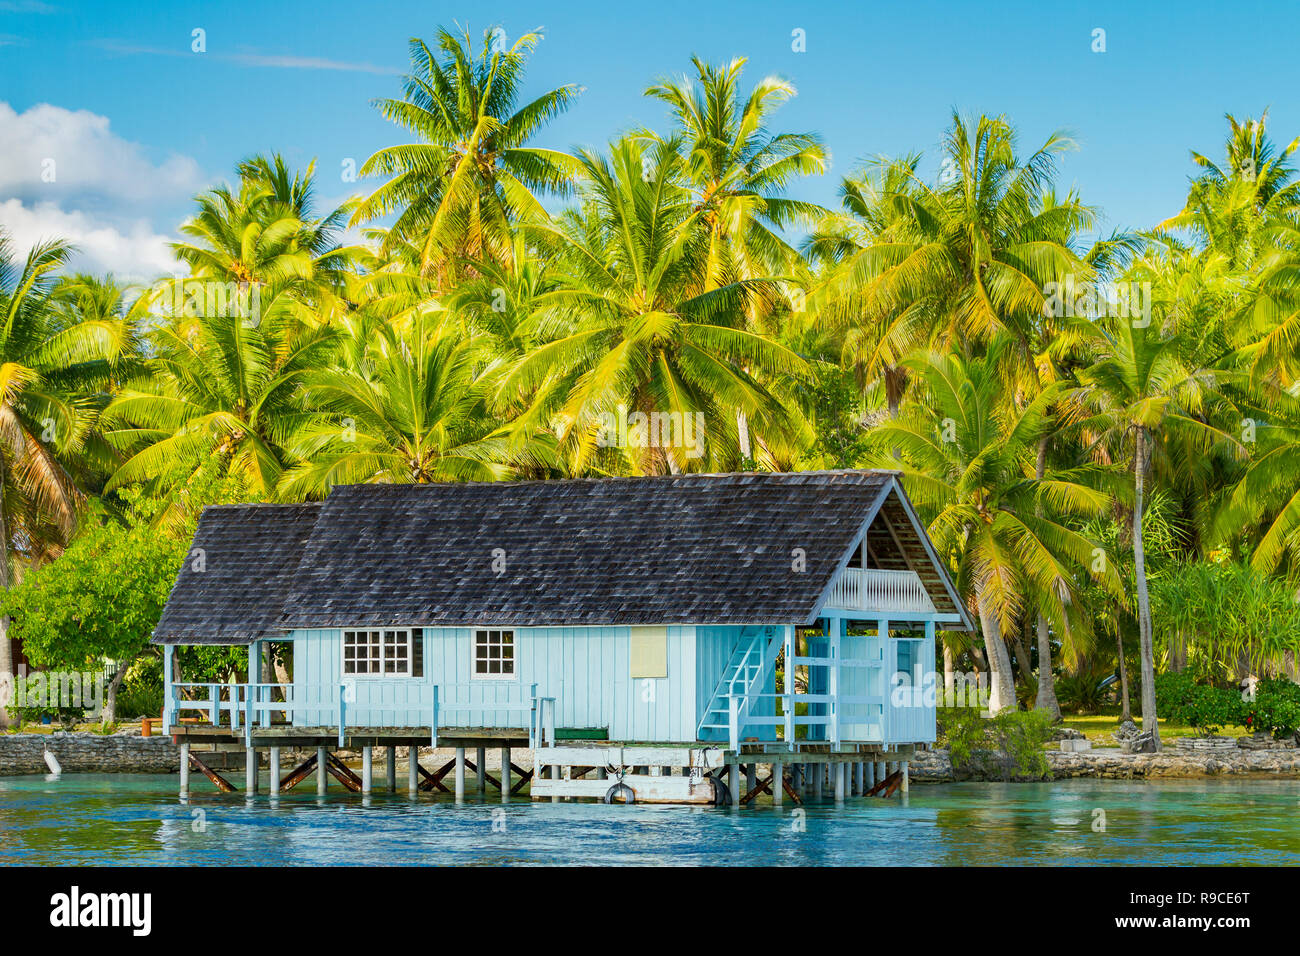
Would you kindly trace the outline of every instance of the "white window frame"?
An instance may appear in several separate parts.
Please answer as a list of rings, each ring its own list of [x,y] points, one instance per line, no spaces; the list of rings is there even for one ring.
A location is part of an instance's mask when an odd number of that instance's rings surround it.
[[[423,640],[423,629],[404,627],[350,627],[341,629],[341,674],[344,679],[375,680],[390,679],[421,679],[413,677],[414,661],[416,654],[413,638],[413,631],[421,631],[419,640]],[[379,634],[378,651],[378,671],[362,673],[358,672],[348,672],[348,641],[347,637],[348,633],[359,634]],[[386,666],[389,660],[388,651],[389,646],[401,646],[403,637],[406,650],[403,670],[390,672],[386,671]],[[386,635],[394,635],[394,640],[388,640]]]
[[[475,628],[471,630],[470,655],[470,671],[471,679],[477,681],[518,681],[518,651],[519,647],[518,630],[513,628],[490,627],[492,628]],[[477,668],[479,641],[479,634],[489,635],[493,633],[509,636],[509,645],[511,649],[510,673],[479,673]],[[498,646],[505,646],[504,641]],[[489,636],[489,647],[492,647]]]

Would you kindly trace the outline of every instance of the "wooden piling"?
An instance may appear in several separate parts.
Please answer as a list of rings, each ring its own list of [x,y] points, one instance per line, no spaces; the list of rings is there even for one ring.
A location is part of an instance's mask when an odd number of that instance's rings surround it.
[[[465,795],[465,748],[463,746],[455,748],[455,798],[457,802],[463,802]]]
[[[481,794],[485,794],[487,789],[486,758],[486,748],[481,746],[476,749],[476,780],[477,792]]]
[[[327,782],[329,773],[328,768],[328,755],[325,747],[317,747],[317,764],[316,768],[317,778],[317,795],[325,795],[327,791]]]
[[[246,749],[246,794],[255,794],[257,791],[258,773],[258,760],[257,753],[255,748],[250,747]]]
[[[387,792],[395,794],[397,787],[396,765],[397,761],[397,747],[393,745],[386,746],[386,784]]]
[[[269,782],[270,794],[274,795],[278,795],[280,791],[281,753],[281,748],[277,747],[269,747],[270,761],[270,780]]]
[[[187,797],[189,793],[190,765],[190,745],[187,741],[180,744],[179,794],[183,798]]]
[[[501,748],[501,800],[504,804],[509,802],[511,793],[511,769],[510,754],[511,752],[509,748]]]
[[[413,745],[408,748],[408,791],[410,796],[414,797],[418,796],[419,788],[419,776],[418,747]]]
[[[373,766],[372,762],[373,758],[373,748],[365,745],[362,749],[363,764],[362,771],[362,791],[363,795],[369,795],[372,793],[373,781]]]
[[[772,793],[773,805],[780,806],[783,801],[783,789],[784,771],[782,763],[774,763],[772,766],[772,776],[773,780]]]
[[[901,771],[902,775],[901,788],[901,792],[905,795],[909,793],[910,785],[909,761],[901,761]]]

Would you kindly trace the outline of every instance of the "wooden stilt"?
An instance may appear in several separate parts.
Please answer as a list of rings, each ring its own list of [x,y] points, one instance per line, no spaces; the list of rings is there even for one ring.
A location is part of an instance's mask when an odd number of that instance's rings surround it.
[[[464,801],[465,793],[465,747],[457,747],[455,750],[455,797],[458,802]]]
[[[325,747],[318,747],[316,754],[317,790],[317,795],[325,795],[327,791],[327,783],[329,774],[328,759],[328,753]]]
[[[418,749],[415,745],[408,748],[408,794],[413,797],[418,796],[419,786],[419,772]]]
[[[746,786],[747,790],[755,787],[757,778],[757,766],[753,763],[749,763],[746,768]]]
[[[222,793],[234,793],[236,788],[201,761],[192,751],[189,755],[189,759],[193,766],[216,786]]]
[[[875,765],[874,761],[867,761],[864,766],[864,782],[862,792],[864,796],[875,783]]]
[[[256,749],[250,747],[246,749],[246,783],[245,790],[247,794],[255,794],[257,791],[258,775],[258,758]]]
[[[772,766],[772,775],[774,779],[780,782],[780,785],[773,787],[771,791],[774,805],[781,806],[784,790],[784,769],[782,763],[774,763]]]
[[[369,796],[372,792],[373,782],[373,748],[365,745],[362,749],[362,793]]]
[[[909,793],[910,787],[909,761],[901,761],[901,792],[905,795]]]
[[[397,749],[395,745],[389,745],[386,749],[386,784],[387,792],[391,793],[395,793],[397,788],[397,770],[396,766],[397,760]]]
[[[812,764],[812,795],[813,799],[820,800],[823,795],[823,788],[825,773],[825,764]]]
[[[327,768],[330,774],[352,792],[356,793],[362,791],[363,785],[361,778],[343,764],[336,754],[330,753],[327,757]]]
[[[180,764],[179,795],[183,798],[188,796],[189,790],[190,760],[190,745],[187,741],[180,745]],[[171,650],[170,645],[166,649]]]
[[[289,774],[280,780],[279,787],[281,791],[286,792],[292,789],[308,777],[318,765],[318,756],[314,753]]]
[[[525,770],[510,762],[509,766],[519,777],[518,781],[510,788],[510,795],[514,795],[520,792],[525,785],[527,785],[534,775],[534,771],[530,770]]]
[[[501,748],[501,784],[500,789],[501,799],[503,803],[509,802],[510,794],[511,796],[510,783],[511,773],[510,748]]]
[[[270,772],[269,785],[271,795],[278,795],[280,791],[280,774],[281,748],[277,747],[269,747],[270,760],[270,764],[269,768]]]
[[[481,794],[486,793],[486,747],[478,747],[476,751],[476,778],[477,792]]]

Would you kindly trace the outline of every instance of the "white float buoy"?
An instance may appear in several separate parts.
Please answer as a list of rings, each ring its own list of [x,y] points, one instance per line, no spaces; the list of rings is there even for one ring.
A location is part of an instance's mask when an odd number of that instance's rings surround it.
[[[61,766],[54,754],[47,749],[44,750],[44,760],[52,774],[57,776],[62,774]]]

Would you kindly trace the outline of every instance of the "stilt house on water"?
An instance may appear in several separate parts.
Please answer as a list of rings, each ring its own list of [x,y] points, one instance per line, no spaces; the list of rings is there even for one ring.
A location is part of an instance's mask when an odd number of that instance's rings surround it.
[[[906,764],[916,747],[935,741],[935,628],[972,629],[969,616],[893,471],[832,471],[785,474],[756,473],[624,479],[338,487],[319,504],[225,506],[206,509],[154,637],[167,658],[164,724],[182,745],[182,789],[193,765],[227,788],[199,752],[242,751],[253,790],[259,753],[269,751],[272,789],[294,785],[314,772],[322,790],[330,773],[354,790],[371,788],[371,748],[387,748],[388,787],[395,787],[395,747],[410,747],[407,775],[411,791],[452,789],[463,797],[467,769],[485,786],[485,749],[501,749],[502,778],[488,778],[504,797],[529,782],[531,796],[709,803],[769,790],[774,800],[827,786],[839,797],[866,790],[896,764],[906,787]],[[201,685],[175,680],[175,648],[180,645],[247,645],[249,682]],[[263,681],[265,654],[273,643],[287,662],[288,683]],[[418,764],[416,747],[455,749],[456,758],[432,773]],[[316,753],[282,781],[278,762],[282,748]],[[332,751],[359,749],[364,757],[359,779]],[[534,752],[532,767],[512,766],[508,752],[525,746]],[[774,770],[760,787],[754,773],[760,765]]]

